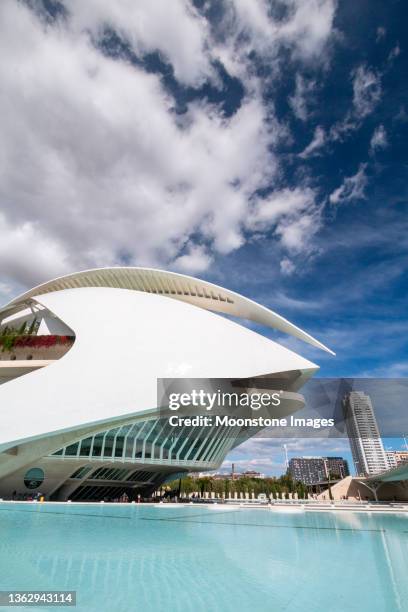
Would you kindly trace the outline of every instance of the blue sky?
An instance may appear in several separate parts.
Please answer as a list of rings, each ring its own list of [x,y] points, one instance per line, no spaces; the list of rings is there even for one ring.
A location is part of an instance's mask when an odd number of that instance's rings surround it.
[[[191,273],[236,290],[268,306],[316,336],[337,353],[335,358],[284,338],[279,339],[321,365],[321,376],[405,376],[408,371],[407,344],[407,158],[408,124],[406,24],[407,10],[404,1],[266,0],[177,1],[148,3],[46,0],[22,2],[3,0],[0,9],[0,76],[6,95],[0,102],[3,149],[0,195],[0,301],[5,301],[19,291],[47,279],[77,269],[108,265],[150,265]],[[255,441],[248,452],[270,457],[262,469],[279,472],[280,450],[259,450]]]

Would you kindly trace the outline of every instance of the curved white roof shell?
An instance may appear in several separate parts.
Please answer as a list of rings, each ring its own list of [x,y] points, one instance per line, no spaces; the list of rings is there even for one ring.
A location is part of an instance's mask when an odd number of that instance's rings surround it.
[[[83,287],[39,294],[30,293],[35,301],[53,313],[75,332],[76,340],[72,347],[61,359],[42,369],[0,385],[0,406],[7,407],[1,414],[0,451],[16,442],[43,437],[54,432],[71,431],[87,424],[109,422],[146,411],[157,406],[157,378],[245,378],[279,372],[297,370],[311,374],[318,369],[316,365],[277,343],[239,324],[201,308],[147,292],[100,287]]]
[[[92,269],[71,274],[49,281],[36,287],[14,299],[0,310],[0,314],[11,314],[23,304],[30,301],[33,297],[68,289],[91,287],[119,288],[161,295],[189,303],[207,310],[224,313],[233,316],[252,321],[290,335],[334,355],[332,351],[319,341],[275,312],[239,294],[206,281],[177,273],[154,269],[134,267],[116,267],[110,268]]]

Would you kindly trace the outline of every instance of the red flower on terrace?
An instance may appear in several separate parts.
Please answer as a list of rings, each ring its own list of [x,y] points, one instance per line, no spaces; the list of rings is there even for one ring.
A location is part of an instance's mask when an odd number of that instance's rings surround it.
[[[14,348],[23,348],[27,347],[36,348],[49,348],[58,345],[63,345],[72,344],[74,341],[74,336],[43,335],[35,336],[30,336],[21,336],[17,338],[14,343]]]

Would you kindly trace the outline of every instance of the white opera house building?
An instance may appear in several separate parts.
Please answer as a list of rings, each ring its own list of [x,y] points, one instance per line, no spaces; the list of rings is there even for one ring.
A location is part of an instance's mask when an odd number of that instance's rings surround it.
[[[258,329],[273,328],[328,351],[324,345],[276,313],[238,294],[205,281],[179,274],[152,269],[122,267],[83,271],[49,281],[19,296],[0,309],[0,499],[25,499],[39,492],[48,500],[95,500],[114,499],[125,493],[132,499],[139,495],[149,495],[163,483],[187,473],[217,469],[229,451],[256,432],[237,427],[219,426],[209,435],[203,428],[193,427],[186,431],[170,425],[165,406],[158,406],[157,380],[188,377],[194,379],[226,379],[246,390],[271,388],[270,381],[275,381],[283,399],[276,413],[289,415],[302,405],[301,387],[318,369],[316,365],[276,342],[242,324],[245,319]]]

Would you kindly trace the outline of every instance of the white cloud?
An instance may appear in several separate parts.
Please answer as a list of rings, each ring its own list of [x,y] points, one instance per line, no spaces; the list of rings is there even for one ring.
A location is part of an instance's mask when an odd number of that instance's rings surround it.
[[[331,204],[338,204],[349,201],[361,199],[365,199],[365,189],[368,183],[368,179],[365,171],[367,164],[360,164],[359,168],[356,174],[350,177],[345,178],[341,186],[332,192],[329,198]]]
[[[379,101],[381,97],[381,78],[379,74],[363,65],[358,66],[354,72],[353,87],[353,98],[354,110],[357,118],[364,118],[372,112]]]
[[[257,231],[266,231],[274,227],[276,234],[280,237],[281,243],[292,255],[309,250],[312,238],[321,226],[321,208],[317,202],[315,191],[308,187],[299,187],[292,189],[288,188],[273,192],[262,200],[256,200],[247,220],[247,228]]]
[[[388,62],[392,63],[400,54],[401,53],[401,49],[398,43],[391,49],[391,50],[388,56]]]
[[[324,129],[320,126],[316,126],[313,137],[311,142],[307,146],[298,156],[305,159],[314,155],[318,154],[318,152],[323,146],[326,142],[326,135]]]
[[[247,226],[254,230],[267,229],[276,223],[283,217],[297,216],[301,213],[305,213],[315,207],[315,192],[310,188],[297,188],[291,189],[287,188],[273,192],[266,198],[262,200],[257,200],[252,210],[252,212],[247,222]]]
[[[156,0],[142,3],[131,0],[120,0],[120,2],[102,2],[98,0],[70,0],[66,5],[72,17],[70,26],[78,32],[82,32],[87,29],[97,38],[101,36],[104,28],[108,26],[129,43],[136,55],[143,56],[151,52],[159,51],[165,61],[169,62],[173,67],[175,76],[179,81],[188,85],[198,86],[207,78],[213,76],[207,42],[209,36],[207,23],[187,0],[179,0],[171,2],[167,0]]]
[[[267,63],[272,75],[281,69],[280,50],[285,49],[293,59],[307,65],[327,63],[329,53],[323,54],[334,31],[333,23],[336,7],[336,0],[285,0],[281,7],[286,15],[280,19],[273,15],[271,3],[266,0],[225,0],[222,5],[225,12],[218,17],[215,37],[211,40],[214,57],[221,61],[230,73],[244,80],[248,88],[259,87],[259,82],[255,79],[252,70],[248,70],[248,59],[254,52]]]
[[[245,71],[248,62],[247,55],[253,50],[263,57],[275,58],[282,45],[291,51],[293,57],[304,62],[322,61],[321,53],[333,32],[333,23],[336,7],[336,0],[285,0],[286,17],[282,19],[274,18],[268,0],[225,0],[219,7],[218,24],[212,26],[188,0],[156,0],[150,3],[136,3],[132,0],[123,0],[113,3],[96,1],[69,0],[66,5],[72,17],[70,26],[78,32],[88,29],[97,39],[108,26],[126,40],[136,54],[142,56],[153,51],[159,51],[163,58],[172,65],[177,81],[196,87],[208,78],[215,79],[212,61],[221,60],[231,72],[251,81]]]
[[[40,225],[33,221],[15,225],[7,221],[4,215],[0,211],[0,259],[1,267],[9,277],[19,279],[21,283],[30,283],[32,270],[41,270],[45,276],[51,278],[69,270],[67,254],[58,242],[42,232]],[[0,291],[4,294],[9,284],[2,282]]]
[[[343,119],[335,123],[329,130],[328,138],[333,141],[343,141],[346,137],[360,128],[364,119],[374,111],[382,96],[381,77],[381,73],[376,72],[372,69],[367,68],[365,65],[361,65],[352,71],[353,103],[352,109],[348,111]]]
[[[307,236],[316,229],[317,208],[312,190],[303,190],[303,204],[296,204],[297,191],[293,189],[290,202],[256,195],[282,177],[275,147],[289,135],[264,100],[257,80],[251,72],[247,55],[250,50],[269,52],[271,58],[284,45],[297,59],[307,62],[319,61],[319,54],[330,38],[335,5],[331,0],[289,1],[287,17],[280,22],[269,15],[265,1],[228,0],[220,33],[216,34],[205,18],[185,0],[174,2],[135,3],[128,0],[114,2],[64,2],[69,15],[55,23],[44,21],[22,3],[6,0],[0,3],[0,78],[7,95],[0,98],[0,134],[5,155],[0,166],[0,201],[6,237],[0,246],[0,265],[14,281],[28,285],[75,269],[120,264],[173,266],[188,271],[203,271],[216,253],[226,254],[244,244],[247,231],[275,231],[275,236],[290,252],[309,248]],[[114,29],[140,57],[155,50],[171,65],[180,84],[196,86],[215,79],[213,64],[218,60],[241,74],[246,91],[240,108],[228,119],[220,108],[205,102],[190,103],[185,115],[176,114],[174,98],[163,87],[160,75],[150,73],[122,58],[111,58],[93,43],[101,41],[104,27]]]
[[[382,26],[380,26],[377,28],[376,35],[376,42],[378,42],[384,38],[385,38],[386,34],[386,28]]]
[[[294,220],[287,217],[282,218],[277,227],[277,234],[280,236],[282,245],[292,254],[307,253],[312,250],[312,240],[315,234],[321,226],[321,211],[320,207],[313,207],[301,215],[297,216]]]
[[[307,107],[308,103],[308,99],[316,87],[316,81],[312,80],[306,80],[299,72],[296,76],[295,91],[293,95],[289,97],[289,103],[295,116],[302,121],[306,121],[308,118],[308,111]]]
[[[361,121],[356,118],[353,113],[349,111],[346,114],[343,120],[339,121],[332,125],[329,131],[328,139],[331,141],[343,141],[347,136],[361,127]]]
[[[379,149],[385,149],[388,145],[387,133],[383,125],[379,125],[374,131],[370,143],[370,152],[372,153]]]
[[[329,36],[332,32],[333,22],[335,12],[336,4],[333,0],[290,0],[286,3],[289,9],[290,18],[276,25],[276,35],[284,41],[293,45],[294,53],[297,57],[305,60],[319,57],[327,42]],[[247,4],[253,0],[246,0]]]
[[[332,30],[336,4],[333,0],[287,0],[283,6],[287,11],[286,17],[280,20],[271,16],[269,3],[265,0],[228,0],[228,4],[234,20],[237,34],[249,34],[251,42],[255,49],[264,52],[272,49],[282,42],[290,45],[294,54],[304,60],[317,57],[325,46]],[[230,25],[232,21],[230,13]]]
[[[273,300],[275,305],[290,311],[301,311],[304,313],[311,311],[311,312],[318,311],[324,311],[328,306],[327,301],[324,299],[308,300],[292,297],[280,291],[274,293]],[[287,260],[290,268],[291,261]],[[285,262],[284,259],[281,264]]]
[[[212,261],[212,257],[208,253],[204,246],[197,245],[189,245],[187,252],[177,258],[174,262],[174,267],[182,272],[186,272],[188,273],[192,271],[197,272],[203,271],[207,269]]]
[[[286,257],[284,257],[280,262],[280,267],[281,273],[285,276],[290,276],[294,272],[296,268],[295,264],[291,260]]]

